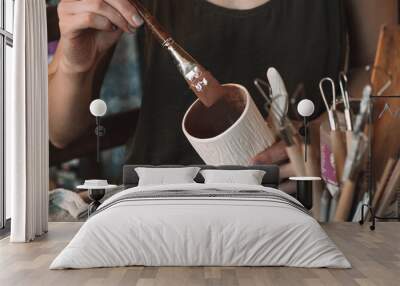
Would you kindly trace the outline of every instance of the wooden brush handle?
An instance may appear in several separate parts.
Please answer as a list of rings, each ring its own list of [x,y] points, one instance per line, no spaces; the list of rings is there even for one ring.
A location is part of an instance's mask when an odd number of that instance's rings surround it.
[[[299,145],[295,144],[294,145],[287,147],[286,148],[287,153],[290,161],[292,165],[296,176],[297,176],[301,177],[306,175],[304,161],[301,148]]]
[[[353,138],[353,132],[351,131],[346,131],[346,142],[347,152],[348,154],[351,149],[352,142]]]
[[[321,170],[320,163],[317,157],[317,153],[318,151],[313,144],[309,144],[311,145],[308,145],[308,158],[307,162],[304,163],[306,176],[313,177],[320,177],[321,175]]]
[[[337,130],[333,131],[331,131],[330,136],[332,145],[332,149],[334,157],[337,176],[337,179],[339,183],[341,182],[343,175],[344,167],[346,159],[346,146],[343,133],[344,132]]]
[[[188,53],[178,44],[174,41],[170,34],[165,30],[155,18],[139,0],[129,0],[131,4],[135,7],[147,26],[163,47],[167,49],[175,60],[179,70],[194,93],[206,107],[210,107],[212,106],[226,95],[230,95],[228,88],[222,86],[215,77],[202,66]],[[229,115],[229,112],[220,107],[219,111]]]
[[[390,158],[387,162],[382,176],[378,183],[376,192],[374,195],[372,206],[376,208],[384,192],[386,186],[389,180],[395,165],[396,165],[396,160],[392,158]]]
[[[383,216],[387,210],[388,206],[392,203],[395,198],[395,197],[400,185],[400,161],[398,160],[391,175],[379,202],[376,211],[376,215],[379,216]]]
[[[342,222],[347,221],[350,213],[353,201],[355,188],[355,184],[352,180],[347,180],[342,186],[338,204],[337,206],[335,215],[334,220],[336,222]]]
[[[151,30],[154,35],[158,40],[163,45],[172,38],[171,36],[161,25],[155,18],[140,1],[136,0],[129,0],[129,1],[136,9],[139,14],[143,19],[148,28]]]
[[[294,133],[293,138],[294,143],[300,146],[304,145],[303,144],[303,141],[300,137],[298,133],[296,133],[298,132]]]
[[[379,203],[383,195],[388,182],[396,164],[396,160],[394,158],[390,158],[387,162],[383,173],[382,176],[377,185],[377,189],[374,195],[373,194],[372,207],[375,209],[377,209]],[[365,220],[369,222],[370,216],[370,212],[368,212],[368,213]]]

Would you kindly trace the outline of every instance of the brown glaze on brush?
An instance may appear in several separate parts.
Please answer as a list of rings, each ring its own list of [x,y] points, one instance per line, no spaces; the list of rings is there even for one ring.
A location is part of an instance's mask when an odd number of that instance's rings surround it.
[[[177,63],[179,70],[194,93],[199,99],[202,104],[194,114],[195,118],[190,122],[198,122],[190,129],[200,138],[208,138],[216,136],[224,132],[236,122],[243,112],[247,103],[236,88],[221,85],[213,76],[213,75],[202,66],[188,53],[179,45],[177,44],[171,36],[159,23],[140,1],[136,0],[129,0],[143,19],[145,24],[152,32],[156,39],[160,42],[162,46],[168,50]]]
[[[160,43],[164,47],[168,50],[176,61],[179,69],[190,87],[196,95],[205,106],[210,107],[213,105],[224,96],[228,94],[230,90],[221,85],[214,77],[180,46],[174,41],[170,34],[166,31],[143,5],[143,4],[136,0],[129,0],[136,9],[144,21],[147,26]]]

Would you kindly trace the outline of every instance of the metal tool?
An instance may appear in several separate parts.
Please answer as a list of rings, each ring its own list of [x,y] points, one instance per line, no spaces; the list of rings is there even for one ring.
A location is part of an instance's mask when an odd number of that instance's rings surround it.
[[[344,112],[346,125],[346,129],[347,131],[351,131],[353,130],[351,114],[351,110],[349,98],[348,87],[348,79],[345,73],[343,71],[339,73],[339,83],[341,91],[344,107]]]
[[[279,133],[279,137],[284,141],[287,146],[286,149],[288,156],[293,165],[296,176],[306,176],[305,167],[302,158],[302,153],[301,146],[298,144],[299,140],[296,140],[296,131],[291,121],[287,116],[287,113],[280,109],[280,104],[274,104],[274,100],[272,97],[272,89],[270,85],[266,81],[259,79],[255,79],[254,83],[256,87],[264,98],[266,102],[264,107],[271,115],[275,130]],[[266,89],[268,90],[268,95],[265,90]]]
[[[354,125],[354,132],[355,134],[360,133],[364,131],[364,128],[368,118],[368,114],[370,101],[372,93],[372,88],[370,85],[366,85],[363,91],[363,96],[360,105],[360,109],[359,113],[356,118]]]
[[[294,137],[297,132],[293,124],[287,115],[287,108],[286,111],[281,109],[281,105],[273,102],[277,97],[273,98],[272,93],[273,92],[271,86],[265,81],[258,78],[254,80],[254,84],[261,94],[265,100],[264,108],[266,111],[271,113],[272,118],[275,129],[281,133],[284,132],[285,134],[281,136],[283,141],[284,139],[286,143],[291,143],[288,145],[293,145]],[[268,89],[268,95],[266,92],[264,88]]]
[[[342,181],[346,181],[345,180],[353,178],[354,172],[356,168],[360,163],[360,159],[366,150],[368,143],[367,137],[364,132],[365,125],[367,121],[369,108],[370,98],[372,94],[372,87],[368,84],[363,91],[363,96],[360,105],[360,109],[359,113],[356,118],[354,126],[353,137],[351,148],[346,160]]]
[[[337,129],[336,124],[335,114],[336,108],[336,87],[334,82],[331,78],[327,77],[325,78],[324,78],[320,81],[319,86],[322,98],[328,113],[330,127],[333,132]],[[325,92],[323,88],[325,82],[329,82],[330,83],[332,88],[333,102],[332,106],[329,106]]]
[[[272,101],[271,97],[272,93],[272,89],[270,85],[265,81],[261,79],[257,78],[254,80],[254,84],[258,90],[265,100],[264,109],[268,112],[272,111],[277,117],[281,117],[281,112],[278,110],[273,110],[272,107]],[[267,88],[268,90],[268,95],[265,91],[263,87]]]
[[[289,104],[289,98],[287,90],[284,82],[283,79],[279,73],[275,68],[271,67],[272,68],[269,68],[266,75],[271,88],[272,93],[271,95],[272,101],[272,105],[275,105],[277,109],[282,111],[282,116],[287,116]]]
[[[271,112],[273,117],[277,122],[278,126],[285,126],[286,124],[285,122],[287,118],[286,113],[282,110],[278,104],[274,103],[274,99],[272,95],[272,89],[270,85],[270,84],[263,80],[258,78],[254,80],[254,83],[256,87],[259,91],[265,100],[264,109],[269,112]],[[267,88],[268,90],[268,95],[265,91],[263,87]]]
[[[322,98],[327,110],[328,114],[329,122],[331,131],[330,132],[330,136],[335,165],[336,169],[336,173],[338,182],[340,182],[343,174],[343,170],[346,158],[346,146],[343,134],[343,132],[338,128],[336,116],[336,87],[334,82],[332,78],[326,77],[321,80],[319,86]],[[324,83],[329,83],[331,87],[332,91],[332,104],[330,107],[324,90]]]

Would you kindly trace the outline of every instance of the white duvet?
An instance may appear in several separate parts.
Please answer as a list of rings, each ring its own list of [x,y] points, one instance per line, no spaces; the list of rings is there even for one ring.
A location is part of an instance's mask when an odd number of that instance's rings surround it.
[[[168,198],[133,201],[125,201],[113,204],[118,199],[133,192],[176,190],[200,190],[211,188],[230,191],[235,190],[259,190],[284,196],[291,200],[296,201],[279,190],[259,186],[208,184],[177,185],[138,187],[126,190],[110,198],[99,207],[104,209],[89,219],[82,227],[70,243],[52,263],[49,269],[110,267],[141,265],[148,266],[276,266],[311,267],[350,268],[350,264],[341,252],[323,230],[315,219],[290,205],[260,199],[232,198]]]

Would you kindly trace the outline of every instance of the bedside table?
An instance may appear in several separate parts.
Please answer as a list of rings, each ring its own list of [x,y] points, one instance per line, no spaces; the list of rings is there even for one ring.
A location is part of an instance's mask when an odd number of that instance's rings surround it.
[[[290,177],[289,179],[292,181],[296,181],[297,185],[297,198],[304,206],[306,209],[311,210],[313,206],[313,182],[315,181],[319,181],[323,180],[319,177]]]
[[[84,184],[79,186],[77,186],[77,189],[83,190],[87,190],[89,199],[93,202],[88,206],[88,216],[90,217],[97,209],[101,204],[100,200],[105,196],[107,190],[115,189],[118,187],[115,185],[109,185],[107,181],[105,180],[86,180]]]
[[[90,217],[97,209],[101,204],[100,200],[105,196],[106,190],[107,189],[88,189],[88,195],[92,202],[91,203],[88,208],[88,217]]]

